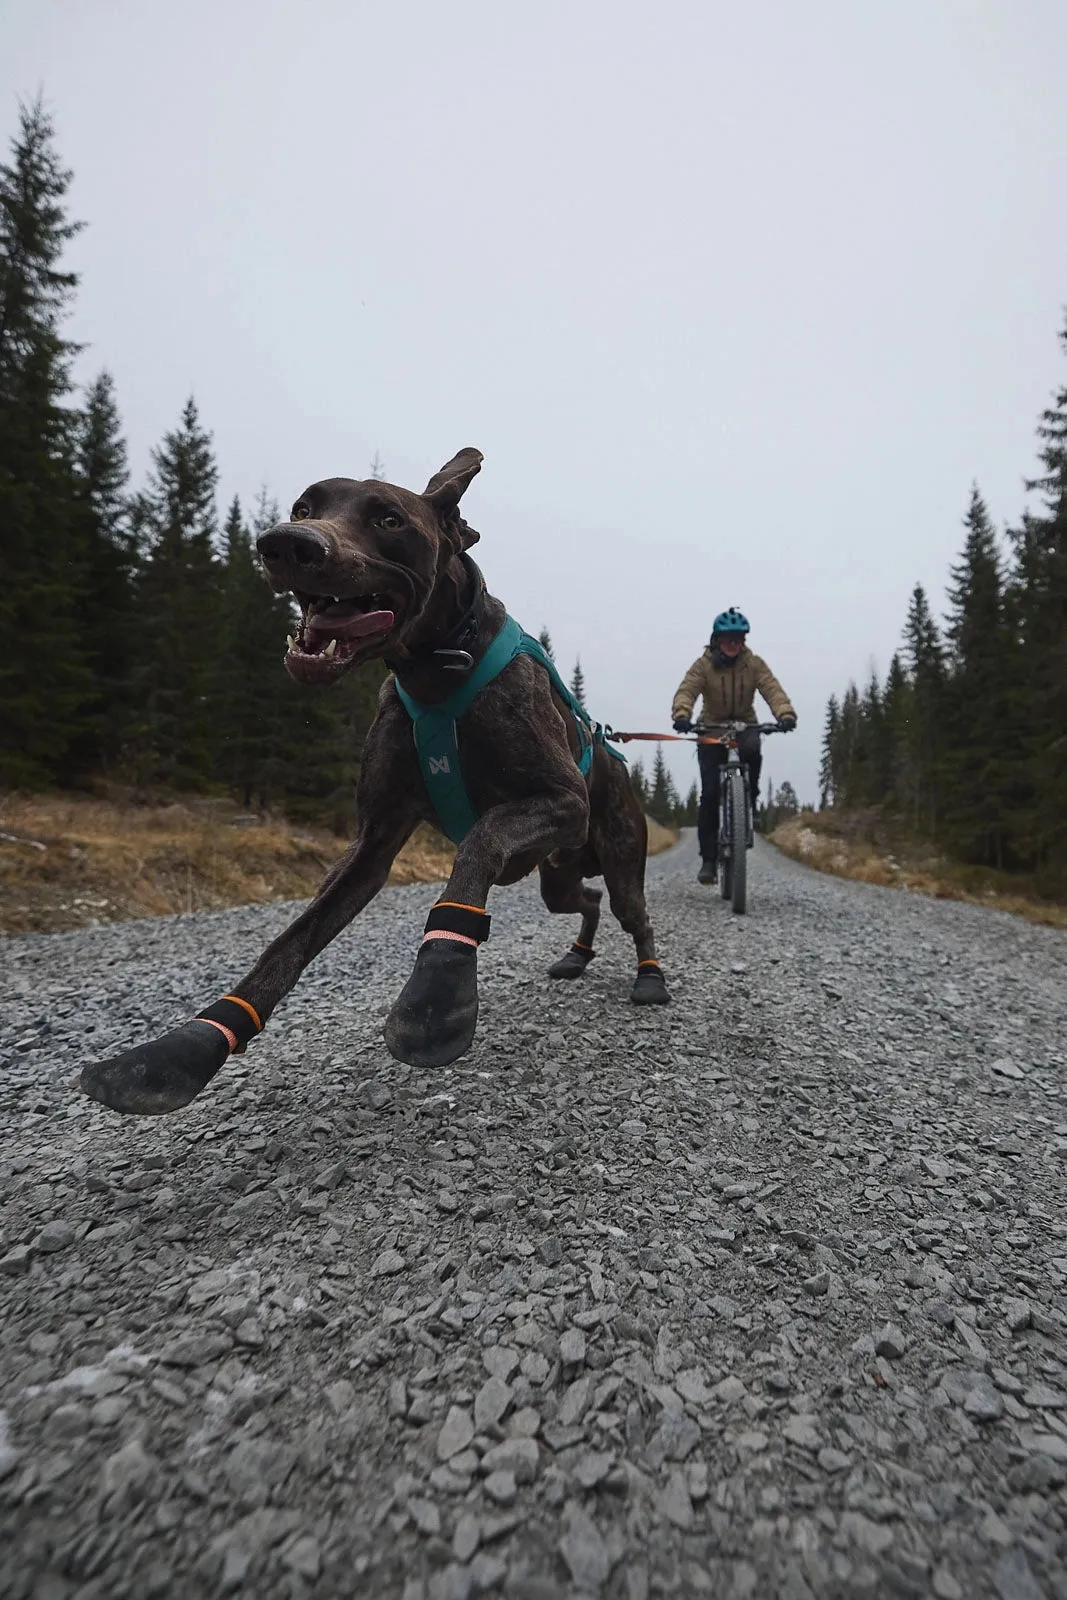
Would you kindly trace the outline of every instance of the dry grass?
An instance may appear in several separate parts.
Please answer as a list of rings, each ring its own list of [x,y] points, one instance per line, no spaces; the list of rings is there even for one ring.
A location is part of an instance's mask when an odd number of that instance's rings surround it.
[[[163,805],[130,806],[78,796],[7,796],[0,799],[0,933],[53,932],[138,917],[189,912],[307,897],[316,890],[327,868],[343,851],[348,840],[321,830],[295,826],[273,815],[249,818],[227,801],[186,799]],[[435,881],[448,877],[453,853],[430,829],[420,829],[395,863],[391,883]]]
[[[137,805],[80,796],[7,796],[0,797],[0,934],[62,931],[140,917],[181,913],[309,897],[349,841],[326,831],[293,825],[274,815],[249,816],[227,801],[184,798],[167,804]],[[429,828],[420,828],[394,863],[389,882],[396,884],[443,881],[450,874],[453,852],[446,840]],[[650,820],[650,854],[668,847],[676,837]]]
[[[938,898],[966,901],[1015,914],[1037,924],[1067,928],[1067,906],[1028,891],[1028,884],[1009,874],[970,867],[939,857],[928,848],[899,834],[894,837],[875,813],[840,814],[829,812],[805,812],[781,824],[769,838],[785,854],[820,871],[859,881],[882,885]]]
[[[646,817],[648,836],[648,855],[656,855],[670,848],[678,841],[679,835],[677,830],[667,828],[650,817]]]

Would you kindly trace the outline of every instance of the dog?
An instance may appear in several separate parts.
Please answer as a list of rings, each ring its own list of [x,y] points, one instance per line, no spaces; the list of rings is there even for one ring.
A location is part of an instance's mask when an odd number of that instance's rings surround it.
[[[643,890],[648,829],[625,765],[559,678],[548,658],[491,595],[468,552],[480,536],[460,515],[460,500],[481,467],[482,453],[466,447],[432,477],[422,495],[378,480],[327,479],[309,486],[294,503],[289,518],[258,537],[258,554],[273,591],[292,594],[302,614],[284,662],[291,676],[305,684],[328,686],[362,663],[380,658],[390,669],[365,746],[357,786],[357,835],[306,908],[228,994],[176,1030],[82,1071],[84,1093],[122,1114],[168,1114],[192,1102],[233,1053],[244,1051],[310,962],[385,885],[394,857],[420,822],[443,823],[458,845],[446,891],[431,911],[412,972],[388,1018],[384,1040],[394,1058],[420,1068],[444,1067],[466,1053],[474,1038],[478,1012],[477,951],[489,934],[488,892],[539,870],[542,899],[551,912],[580,914],[579,938],[548,971],[554,979],[580,979],[593,955],[602,894],[584,879],[603,876],[614,916],[634,941],[638,968],[629,997],[637,1004],[664,1004],[671,998],[657,958]]]

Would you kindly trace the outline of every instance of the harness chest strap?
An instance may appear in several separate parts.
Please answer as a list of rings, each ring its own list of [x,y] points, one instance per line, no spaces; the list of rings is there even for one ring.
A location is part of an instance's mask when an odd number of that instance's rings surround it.
[[[462,686],[443,703],[427,707],[416,701],[394,680],[398,696],[412,720],[414,738],[422,776],[443,832],[458,845],[479,819],[463,778],[459,754],[457,723],[479,692],[491,682],[520,654],[530,655],[548,672],[553,686],[573,714],[582,744],[578,765],[583,777],[590,771],[595,745],[604,743],[604,730],[592,720],[563,680],[542,646],[509,616]],[[622,754],[613,750],[609,753],[624,761]]]

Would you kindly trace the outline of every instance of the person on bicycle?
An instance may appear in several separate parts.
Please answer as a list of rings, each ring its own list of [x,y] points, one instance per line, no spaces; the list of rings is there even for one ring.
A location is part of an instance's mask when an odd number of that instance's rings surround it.
[[[746,646],[750,624],[742,612],[733,606],[715,617],[709,645],[686,673],[675,694],[671,711],[675,732],[686,733],[693,731],[692,713],[697,698],[702,697],[701,723],[710,724],[731,720],[757,723],[753,700],[758,690],[783,731],[792,731],[798,723],[794,706],[766,663]],[[701,785],[698,836],[701,863],[697,880],[704,885],[717,882],[719,814],[721,771],[726,755],[725,746],[700,744],[697,748]],[[742,733],[738,741],[740,759],[747,770],[751,802],[755,811],[762,760],[760,735],[754,731]]]

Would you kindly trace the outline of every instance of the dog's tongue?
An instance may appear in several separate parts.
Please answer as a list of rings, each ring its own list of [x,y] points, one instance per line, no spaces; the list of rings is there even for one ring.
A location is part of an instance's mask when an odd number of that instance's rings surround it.
[[[388,610],[364,611],[353,601],[340,601],[312,614],[307,623],[308,631],[327,634],[330,638],[351,639],[388,631],[394,624],[394,613]]]

